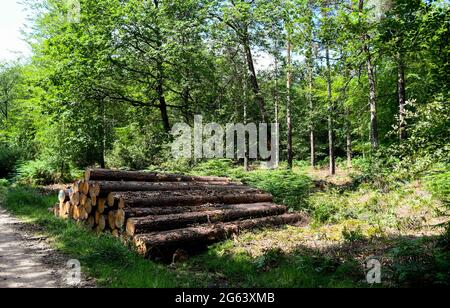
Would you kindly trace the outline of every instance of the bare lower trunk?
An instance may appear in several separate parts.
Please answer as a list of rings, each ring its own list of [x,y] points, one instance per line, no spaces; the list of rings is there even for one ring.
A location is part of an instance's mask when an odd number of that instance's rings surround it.
[[[366,56],[366,64],[368,76],[369,84],[369,94],[370,116],[370,137],[372,148],[374,149],[378,148],[379,144],[378,130],[377,111],[376,85],[375,73],[372,61],[372,57],[369,46],[367,41],[368,37],[367,33],[364,33],[361,38],[363,45],[363,51]],[[363,13],[364,7],[364,0],[359,0],[359,7],[360,19]]]
[[[292,75],[291,61],[291,57],[292,45],[289,38],[288,40],[287,45],[287,64],[288,68],[287,77],[287,85],[286,108],[287,132],[287,155],[288,167],[292,170],[293,162],[292,136],[292,129],[291,106],[291,90],[293,74]]]
[[[308,93],[309,115],[309,124],[310,146],[310,162],[312,167],[315,167],[316,163],[315,139],[314,116],[314,107],[312,89],[313,91],[313,81],[314,67],[313,51],[314,53],[313,44],[313,33],[311,24],[308,27],[308,34],[309,38],[308,45],[307,57],[308,73]],[[310,24],[312,21],[312,16],[310,16]]]
[[[105,160],[106,144],[106,125],[107,121],[106,116],[106,110],[105,101],[100,101],[101,106],[102,124],[101,130],[102,136],[101,141],[101,145],[99,161],[101,168],[105,168],[106,166]]]
[[[374,149],[378,148],[379,144],[378,130],[377,109],[376,88],[376,84],[374,70],[372,63],[370,52],[366,46],[365,50],[367,51],[367,66],[368,74],[370,89],[369,101],[370,109],[370,137],[373,150]]]
[[[352,154],[353,156],[352,149],[352,143],[351,128],[350,113],[347,107],[346,112],[346,147],[347,161],[347,165],[349,168],[352,167]]]
[[[327,96],[328,102],[328,130],[329,152],[329,171],[330,175],[334,175],[336,172],[335,160],[334,143],[334,111],[332,99],[331,76],[331,70],[330,61],[329,48],[327,45],[326,51],[327,73],[327,86],[328,98]]]
[[[159,30],[156,25],[155,36],[157,47],[159,54],[157,56],[157,70],[156,75],[157,73],[157,84],[156,88],[158,96],[159,103],[159,107],[163,124],[164,129],[166,133],[169,133],[171,129],[167,109],[167,105],[164,92],[164,82],[165,76],[164,72],[162,55],[160,53],[162,53],[162,46],[163,48],[162,38],[161,34]],[[159,0],[153,0],[155,8],[159,8]]]
[[[400,140],[404,140],[407,138],[406,123],[406,118],[405,120],[406,112],[406,97],[405,74],[405,69],[402,55],[399,52],[398,59],[398,92],[399,114],[399,136]]]
[[[266,122],[267,118],[267,115],[265,107],[265,102],[260,90],[259,84],[258,82],[252,54],[249,39],[247,33],[243,38],[243,43],[249,74],[250,83],[252,87],[253,94],[255,95],[255,99],[257,104],[259,108],[260,113],[262,122]]]

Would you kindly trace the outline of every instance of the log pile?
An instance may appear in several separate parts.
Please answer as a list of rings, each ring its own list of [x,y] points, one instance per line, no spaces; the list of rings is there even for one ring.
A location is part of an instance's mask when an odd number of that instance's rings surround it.
[[[132,240],[142,254],[152,258],[160,249],[171,247],[176,249],[186,245],[203,243],[207,244],[225,239],[242,230],[265,226],[281,225],[295,223],[302,219],[300,215],[287,213],[286,207],[274,204],[271,195],[264,192],[221,177],[208,177],[164,174],[136,171],[126,171],[103,169],[87,169],[84,179],[74,183],[71,187],[60,191],[58,197],[59,201],[53,210],[55,215],[64,219],[70,219],[83,222],[90,228],[98,232],[106,232]]]

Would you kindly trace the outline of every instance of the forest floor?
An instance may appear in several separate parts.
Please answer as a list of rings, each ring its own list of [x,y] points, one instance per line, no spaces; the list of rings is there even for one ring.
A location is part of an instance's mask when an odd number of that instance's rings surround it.
[[[190,264],[202,271],[205,267],[209,269],[216,284],[220,286],[272,286],[291,287],[295,286],[318,287],[367,287],[366,273],[364,263],[372,258],[380,261],[382,268],[382,286],[386,287],[428,285],[435,283],[432,277],[422,276],[434,256],[432,252],[445,229],[443,224],[449,221],[449,213],[442,203],[431,196],[418,181],[402,184],[391,190],[377,189],[364,185],[354,185],[348,171],[340,169],[335,177],[329,177],[326,170],[308,169],[301,171],[312,179],[315,187],[309,197],[311,222],[303,227],[289,226],[278,229],[247,232],[232,241],[218,244],[210,249],[207,256],[194,257]],[[248,262],[248,272],[241,263]],[[221,262],[210,262],[215,259]],[[253,270],[260,274],[252,274]]]
[[[187,261],[168,265],[144,260],[123,243],[108,235],[96,235],[77,224],[56,219],[46,209],[54,203],[55,198],[21,187],[3,189],[0,194],[6,198],[5,205],[12,213],[42,229],[42,233],[50,238],[52,247],[80,261],[85,272],[96,279],[99,286],[114,287],[373,287],[367,283],[364,263],[369,259],[378,259],[382,266],[382,287],[419,286],[441,284],[439,263],[448,264],[441,261],[437,244],[444,230],[443,223],[448,222],[449,213],[441,202],[430,195],[423,187],[422,182],[400,183],[389,188],[378,188],[366,183],[355,183],[351,170],[339,169],[337,176],[329,177],[324,169],[295,168],[294,172],[257,170],[249,173],[233,170],[215,170],[216,168],[198,173],[222,175],[229,172],[232,176],[271,192],[278,203],[285,203],[292,210],[302,210],[310,218],[302,225],[246,232],[233,239],[210,246],[206,251],[192,257]]]

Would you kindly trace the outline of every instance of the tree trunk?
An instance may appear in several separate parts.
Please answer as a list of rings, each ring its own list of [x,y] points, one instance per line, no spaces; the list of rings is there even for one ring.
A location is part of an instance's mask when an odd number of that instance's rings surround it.
[[[350,168],[352,167],[352,155],[353,157],[352,148],[352,143],[351,128],[350,113],[348,108],[346,108],[346,145],[347,163],[347,167]]]
[[[314,61],[313,56],[314,52],[313,45],[313,35],[311,23],[308,27],[308,34],[309,38],[307,55],[308,77],[308,94],[307,99],[308,97],[309,111],[309,121],[310,143],[310,158],[311,166],[315,168],[316,162],[315,140],[314,115],[313,90]]]
[[[399,115],[399,136],[400,140],[404,140],[407,138],[406,123],[406,118],[405,120],[406,112],[406,94],[405,67],[403,57],[399,52],[397,61],[398,69],[398,93]]]
[[[372,63],[370,52],[367,46],[365,48],[367,55],[367,63],[368,75],[370,87],[370,92],[369,99],[371,119],[370,122],[370,133],[372,148],[374,149],[378,148],[379,144],[378,130],[377,109],[376,88],[376,84],[374,70]]]
[[[292,169],[293,163],[292,135],[292,130],[291,107],[291,91],[293,75],[292,72],[292,58],[291,60],[292,44],[289,37],[288,39],[287,44],[287,83],[286,109],[287,131],[287,157],[288,165],[289,169]]]
[[[218,182],[226,184],[230,184],[230,180],[227,178],[219,177],[197,176],[190,176],[171,174],[162,174],[140,171],[127,171],[108,169],[88,169],[85,174],[85,182],[87,183],[90,181],[128,181],[151,182],[188,182],[192,181],[205,182]],[[88,191],[82,193],[88,193]]]
[[[251,53],[250,41],[246,30],[244,36],[242,37],[242,41],[246,57],[249,74],[250,83],[252,87],[253,93],[255,96],[256,102],[259,108],[260,113],[262,122],[266,122],[267,116],[264,99],[261,93],[258,81],[254,64],[252,52]]]
[[[105,168],[106,164],[105,163],[106,141],[106,121],[107,123],[106,114],[105,101],[101,100],[99,104],[100,104],[100,113],[102,117],[101,128],[100,127],[101,133],[100,152],[99,159],[99,163],[101,167],[101,168]]]
[[[248,165],[249,157],[249,143],[246,138],[245,142],[245,146],[244,165],[244,169],[247,173],[249,170],[249,163]],[[244,125],[247,125],[247,101],[245,93],[246,93],[246,87],[244,87],[244,102],[243,119]]]
[[[369,86],[369,94],[370,116],[371,114],[370,123],[370,137],[372,148],[374,149],[378,148],[379,144],[378,130],[377,109],[376,86],[376,82],[374,69],[372,61],[372,56],[367,42],[368,38],[368,34],[364,33],[361,38],[363,45],[363,51],[366,56],[366,65],[368,74]],[[359,11],[361,17],[364,9],[364,0],[359,0]]]
[[[332,98],[331,70],[329,50],[329,46],[327,44],[326,49],[326,54],[327,76],[328,108],[328,130],[329,152],[329,171],[330,175],[335,175],[336,171],[335,159],[334,144],[334,108]]]
[[[274,99],[274,105],[275,123],[278,124],[279,122],[279,101],[280,97],[278,89],[278,59],[276,55],[275,56],[275,80]]]
[[[158,193],[144,192],[131,192],[127,193],[117,193],[113,194],[113,199],[116,200],[123,199],[124,201],[125,207],[134,207],[139,208],[165,206],[183,206],[200,205],[210,203],[222,203],[226,204],[247,203],[272,202],[273,200],[272,196],[268,194],[258,192],[254,193],[243,192],[239,193],[233,193],[229,192],[223,193],[212,193],[208,195],[200,194],[189,194],[178,192],[162,192]]]
[[[162,37],[158,25],[155,25],[155,36],[158,53],[157,58],[157,84],[156,89],[158,96],[159,103],[159,107],[163,124],[164,129],[166,133],[170,133],[171,128],[167,109],[167,105],[164,92],[164,81],[165,77],[163,65],[162,50],[163,43],[162,42]],[[159,7],[159,0],[153,0],[154,5],[157,10]]]
[[[154,231],[160,231],[183,228],[193,224],[201,224],[232,221],[238,219],[243,219],[263,217],[276,215],[280,215],[286,212],[286,207],[277,205],[263,206],[244,205],[240,208],[230,209],[219,209],[210,211],[175,214],[159,216],[151,216],[129,219],[127,223],[126,229],[128,236],[133,236],[137,234],[148,233]]]
[[[134,242],[140,253],[147,257],[152,257],[154,252],[156,252],[159,248],[189,245],[190,244],[198,244],[202,243],[207,244],[226,239],[233,235],[238,233],[243,230],[252,229],[258,227],[281,225],[295,223],[303,219],[300,214],[284,214],[284,215],[260,218],[227,223],[220,223],[209,226],[202,226],[147,234],[135,235]]]

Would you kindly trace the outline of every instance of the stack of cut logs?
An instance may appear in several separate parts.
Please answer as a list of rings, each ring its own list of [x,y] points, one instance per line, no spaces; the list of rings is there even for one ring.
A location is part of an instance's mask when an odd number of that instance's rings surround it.
[[[55,215],[63,218],[86,222],[89,227],[98,232],[110,232],[117,237],[123,235],[133,240],[141,253],[150,257],[157,251],[166,247],[175,248],[193,244],[216,242],[225,239],[242,230],[265,226],[289,224],[298,222],[301,218],[300,214],[288,213],[286,207],[274,204],[271,195],[250,187],[219,177],[208,177],[153,173],[138,171],[127,171],[103,169],[88,169],[83,180],[77,181],[69,188],[59,192],[59,202],[53,209]]]

